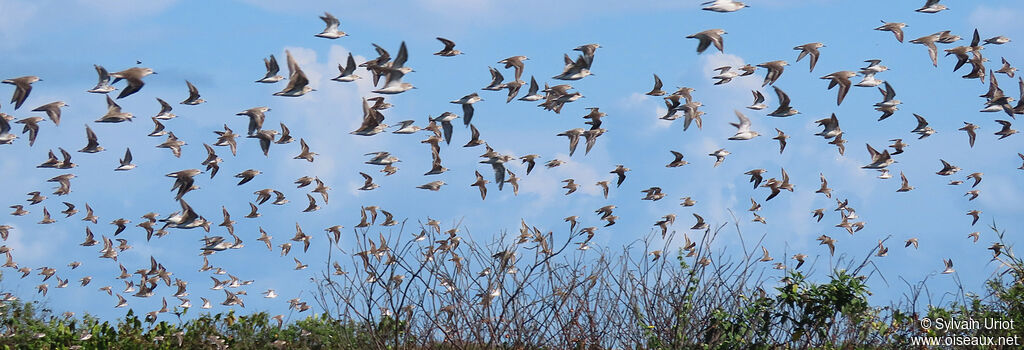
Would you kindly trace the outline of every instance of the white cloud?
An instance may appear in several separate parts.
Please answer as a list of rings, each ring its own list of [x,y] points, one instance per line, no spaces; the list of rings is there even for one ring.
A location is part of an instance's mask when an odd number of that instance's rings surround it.
[[[309,85],[315,89],[319,87],[323,80],[326,69],[326,64],[317,63],[317,56],[316,51],[310,48],[300,47],[285,47],[286,53],[290,52],[295,61],[305,74],[310,82]]]
[[[549,169],[543,165],[546,161],[538,160],[537,165],[533,172],[521,182],[520,194],[529,193],[540,197],[539,203],[541,208],[553,203],[556,198],[564,197],[566,190],[561,188],[566,184],[561,181],[572,178],[579,187],[577,191],[569,196],[599,196],[603,198],[603,191],[599,186],[595,185],[597,181],[608,179],[606,176],[602,176],[596,168],[588,163],[580,162],[570,158],[564,153],[555,154],[554,159],[559,159],[567,162],[561,166]],[[615,187],[614,182],[610,185]]]
[[[291,122],[290,127],[297,136],[304,138],[314,152],[332,155],[319,157],[312,164],[312,172],[328,183],[339,183],[340,175],[351,180],[341,182],[348,184],[361,183],[361,177],[354,171],[341,173],[341,166],[349,164],[361,164],[364,160],[362,154],[374,151],[388,150],[390,134],[381,134],[371,137],[364,137],[349,135],[350,131],[357,129],[362,122],[362,113],[361,98],[368,96],[373,88],[369,72],[361,68],[355,72],[363,78],[349,83],[341,83],[328,80],[337,75],[337,63],[344,63],[349,52],[346,48],[338,45],[332,45],[325,61],[320,61],[315,50],[303,47],[286,47],[291,53],[310,81],[310,85],[318,90],[298,98],[283,101],[284,105],[274,109],[274,116],[286,116],[294,121],[297,116],[301,116],[302,123]],[[310,173],[301,167],[291,167],[282,175],[293,180]],[[330,152],[337,149],[360,150],[352,152]],[[355,55],[356,62],[363,62],[367,58]],[[385,115],[390,115],[392,110],[386,110]]]
[[[735,70],[742,66],[748,64],[743,58],[737,55],[717,52],[713,54],[702,56],[702,69],[705,85],[704,89],[712,90],[716,93],[704,104],[717,110],[737,109],[745,104],[736,103],[739,101],[747,101],[752,102],[751,90],[761,90],[766,97],[770,98],[761,86],[764,77],[759,73],[764,70],[760,67],[755,74],[733,78],[729,83],[715,86],[712,77],[719,74],[715,69],[724,66],[728,66]]]
[[[624,108],[634,111],[640,111],[639,115],[642,115],[643,120],[648,121],[646,131],[662,130],[667,129],[672,126],[673,121],[660,118],[667,113],[668,109],[664,107],[664,103],[662,97],[653,97],[637,92],[635,92],[619,101],[619,105]]]
[[[745,61],[742,57],[732,54],[727,54],[720,52],[715,52],[711,54],[702,56],[701,59],[703,62],[702,72],[704,73],[705,77],[709,79],[718,73],[713,70],[719,67],[728,66],[735,68],[745,65]]]

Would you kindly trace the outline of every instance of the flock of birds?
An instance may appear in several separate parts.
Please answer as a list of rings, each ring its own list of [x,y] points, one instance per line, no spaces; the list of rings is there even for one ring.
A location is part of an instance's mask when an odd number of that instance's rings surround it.
[[[412,120],[398,121],[396,129],[386,123],[385,111],[392,106],[389,97],[415,89],[405,78],[414,71],[408,64],[409,54],[404,41],[393,58],[387,49],[374,44],[377,57],[358,64],[350,52],[333,81],[343,83],[372,78],[376,96],[362,99],[363,122],[352,135],[371,136],[383,133],[428,135],[419,142],[429,146],[433,165],[424,175],[429,178],[446,172],[440,153],[451,144],[457,118],[471,131],[465,147],[485,146],[479,163],[490,166],[489,173],[477,171],[467,185],[478,187],[481,199],[486,200],[489,185],[501,192],[507,183],[518,196],[520,179],[510,164],[524,165],[523,176],[529,176],[542,157],[537,154],[517,156],[495,152],[472,121],[475,103],[484,100],[475,92],[449,102],[461,106],[461,115],[445,111],[421,127]],[[206,147],[207,157],[199,163],[206,170],[186,169],[169,172],[180,211],[164,216],[149,211],[135,226],[146,232],[146,240],[167,235],[172,229],[213,231],[215,223],[226,235],[204,236],[200,250],[203,261],[200,271],[211,272],[212,289],[224,291],[222,306],[244,306],[242,287],[253,284],[209,263],[208,255],[245,246],[234,230],[235,222],[225,206],[219,224],[196,212],[184,198],[199,187],[194,179],[203,173],[215,178],[223,161],[215,147],[225,147],[237,156],[239,138],[253,138],[264,155],[296,140],[283,122],[278,130],[264,127],[270,108],[261,105],[237,113],[249,120],[245,135],[236,134],[226,123]],[[94,236],[97,226],[85,227],[84,247],[102,246],[97,257],[113,261],[125,288],[104,285],[98,289],[111,297],[114,308],[130,305],[125,295],[146,298],[158,295],[160,284],[174,288],[163,297],[162,307],[146,314],[151,320],[168,311],[167,295],[178,300],[177,307],[190,308],[188,281],[178,279],[153,257],[147,266],[131,269],[117,262],[118,253],[131,249],[131,240],[118,238],[134,221],[120,216],[109,223],[117,228],[109,235]],[[519,101],[536,103],[545,110],[560,113],[564,106],[584,96],[567,83],[589,77],[600,44],[585,44],[572,49],[580,54],[574,59],[565,53],[563,71],[550,79],[566,83],[541,85],[533,75],[525,82],[527,56],[513,56],[497,61],[512,72],[490,68],[492,81],[481,90],[505,93],[506,102]],[[958,59],[954,71],[969,63],[972,68],[963,78],[989,80],[981,111],[1005,114],[995,135],[1002,139],[1016,134],[1011,121],[1024,112],[1024,79],[1017,76],[1020,98],[1005,94],[998,84],[996,73],[1014,79],[1016,70],[1004,57],[999,70],[988,70],[983,49],[1011,42],[1001,35],[985,39],[975,30],[968,44],[943,50]],[[727,84],[765,70],[762,87],[772,85],[778,104],[771,108],[762,92],[755,89],[749,111],[770,111],[767,116],[783,118],[799,115],[788,95],[775,84],[790,63],[783,59],[752,65],[715,68],[714,85]],[[111,73],[97,64],[98,83],[87,92],[104,95],[109,110],[94,123],[122,123],[136,118],[116,103],[142,90],[154,69],[135,67]],[[854,87],[878,88],[882,100],[873,106],[881,113],[880,121],[892,116],[901,104],[891,83],[879,78],[889,69],[878,59],[868,59],[866,67],[827,74],[828,90],[838,86],[837,107]],[[0,112],[0,146],[21,142],[10,123],[22,124],[30,148],[47,124],[43,114],[57,127],[67,103],[56,101],[31,109],[40,115],[19,119]],[[703,125],[701,106],[691,88],[683,87],[674,92],[664,92],[661,78],[654,73],[654,86],[646,95],[663,98],[667,113],[659,118],[672,121],[683,117],[683,130]],[[274,96],[297,97],[316,92],[290,52],[286,52],[287,77],[279,75],[281,69],[274,55],[264,59],[266,74],[255,83],[284,85]],[[2,267],[17,270],[23,279],[35,272],[42,277],[37,291],[45,296],[50,288],[68,288],[73,271],[83,262],[69,262],[66,268],[49,266],[30,267],[17,264],[13,248],[1,246],[0,253],[7,257]],[[783,193],[797,190],[784,168],[773,177],[766,168],[747,171],[754,189],[766,189],[767,194],[761,202],[752,197],[750,210],[754,222],[766,223],[768,219],[758,214],[762,206]],[[581,138],[585,141],[584,153],[588,153],[607,130],[601,127],[604,113],[594,106],[584,117],[586,126],[557,133],[568,139],[569,157],[575,153]],[[72,153],[61,147],[36,167],[66,172],[47,180],[59,184],[52,196],[69,195],[74,179]],[[878,170],[878,179],[892,178],[889,168],[908,145],[898,138],[886,147],[865,146],[870,157],[862,168]],[[155,129],[147,136],[166,138],[155,147],[168,149],[178,158],[185,143],[162,124],[176,117],[171,104],[157,97],[161,110],[151,118]],[[317,177],[305,176],[294,181],[298,188],[308,188],[306,212],[313,212],[328,204],[330,187]],[[460,241],[455,229],[444,231],[438,221],[430,219],[425,226],[434,234],[449,234],[427,249],[434,255],[447,254],[457,266],[463,262],[454,249]],[[972,201],[981,194],[983,173],[973,172],[965,178],[953,177],[961,168],[939,158],[942,168],[935,174],[951,177],[950,186],[971,186],[965,195]],[[563,188],[569,196],[583,186],[599,186],[603,196],[622,185],[631,169],[621,164],[608,171],[613,177],[589,185],[565,178]],[[14,216],[27,216],[39,208],[41,226],[57,222],[45,205],[49,202],[43,191],[31,191],[26,205],[10,203]],[[836,198],[837,226],[852,234],[866,227],[849,201]],[[289,201],[281,190],[268,188],[255,191],[246,219],[258,218],[263,204],[282,205]],[[283,257],[289,254],[293,244],[301,244],[303,252],[310,248],[311,239],[297,222],[295,236],[277,246],[261,227],[259,241],[272,251],[277,247]],[[815,121],[824,129],[817,134],[844,155],[846,143],[837,115]],[[938,44],[953,44],[963,39],[947,30],[908,41],[926,47],[932,64],[937,66]],[[12,109],[20,109],[41,79],[35,75],[2,80],[13,86]],[[392,226],[399,224],[392,213],[377,206],[364,206],[356,229],[375,225]],[[697,40],[698,55],[711,47],[725,52],[725,29],[708,29],[686,37]],[[762,136],[744,113],[736,109],[735,133],[727,140],[748,142]],[[380,166],[384,177],[398,173],[398,157],[385,151],[366,154],[366,164]],[[356,253],[370,271],[370,258],[392,260],[390,248],[383,236],[367,250]],[[63,216],[98,224],[100,218],[87,202],[81,215],[78,204],[63,201]],[[826,44],[817,42],[796,46],[798,62],[806,58],[812,73]],[[347,37],[336,17],[324,13],[325,30],[315,36],[328,39]],[[707,11],[732,12],[748,7],[740,1],[715,0],[704,4]],[[86,154],[105,151],[92,127],[85,125],[85,146],[77,151]],[[443,47],[433,55],[450,58],[463,54],[452,40],[438,37]],[[606,227],[616,224],[615,204],[594,210]],[[314,162],[318,156],[301,136],[296,158]],[[204,103],[196,86],[187,81],[188,97],[179,104],[195,106]],[[905,23],[884,23],[875,30],[890,32],[903,43]],[[935,133],[923,116],[914,114],[919,124],[912,132],[922,139]],[[131,150],[126,148],[123,159],[110,171],[132,171],[135,167]],[[669,213],[654,223],[665,236],[678,218]],[[642,200],[658,201],[668,196],[659,186],[644,190]],[[236,175],[240,187],[263,173],[249,168]],[[682,152],[671,150],[672,159],[665,167],[681,167],[689,164]],[[381,187],[369,173],[359,172],[365,181],[358,190],[371,191]],[[820,186],[814,192],[831,199],[834,195],[824,174],[820,174]],[[929,0],[918,12],[933,13],[947,9],[938,0]],[[980,126],[964,121],[969,145],[973,148]],[[731,153],[723,147],[710,153],[717,168]],[[342,224],[325,229],[333,244],[340,244]],[[577,245],[585,250],[600,227],[579,227],[589,238]],[[432,179],[417,188],[438,192],[448,183]],[[789,135],[775,128],[779,154],[785,152]],[[817,240],[834,254],[836,239],[822,234]],[[312,307],[296,297],[287,303],[300,313]],[[906,174],[901,170],[899,192],[914,191]],[[695,212],[693,230],[706,230],[709,224]],[[822,221],[828,208],[819,208],[812,211],[810,220]],[[684,250],[694,256],[697,244],[685,235]],[[564,219],[575,233],[581,217],[571,216]],[[543,163],[546,168],[560,167],[566,161],[554,158]],[[10,225],[0,225],[3,240],[10,234],[31,234],[14,232]],[[983,212],[973,209],[966,213],[975,225]],[[495,297],[493,290],[478,294],[485,304]],[[793,256],[799,269],[808,255],[799,252]],[[698,201],[684,196],[680,205],[693,208]],[[918,247],[918,237],[906,238],[905,247]],[[83,275],[77,283],[86,288],[94,278]],[[212,308],[215,303],[201,296],[200,308]],[[879,240],[877,256],[885,256],[889,250]],[[951,259],[943,259],[946,274],[954,271]],[[997,242],[989,248],[998,257],[1003,247]],[[278,297],[273,288],[261,293],[268,299]],[[764,246],[761,261],[774,261]],[[296,271],[309,267],[294,257]],[[402,276],[383,283],[402,284]],[[112,98],[121,80],[127,84]],[[775,268],[787,269],[786,263],[776,261]],[[335,263],[335,274],[348,273]],[[416,240],[426,239],[427,230],[416,236]],[[2,300],[14,300],[18,297],[7,293]],[[699,264],[710,264],[709,257],[702,257]],[[978,231],[968,236],[978,241]],[[504,75],[511,73],[512,80],[506,82]],[[273,318],[282,323],[283,314]],[[655,250],[654,260],[663,253]]]

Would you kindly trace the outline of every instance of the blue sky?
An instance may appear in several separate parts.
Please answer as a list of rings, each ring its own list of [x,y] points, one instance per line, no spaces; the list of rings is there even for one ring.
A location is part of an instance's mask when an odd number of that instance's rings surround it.
[[[57,217],[64,201],[95,208],[101,224],[89,225],[98,236],[114,234],[110,221],[122,216],[137,224],[151,210],[166,216],[177,209],[166,173],[197,167],[223,124],[243,133],[248,121],[233,114],[258,105],[271,107],[265,127],[277,129],[282,121],[320,155],[314,163],[294,159],[299,143],[273,146],[265,158],[254,139],[239,139],[239,156],[217,147],[224,162],[217,178],[197,177],[200,188],[184,197],[204,216],[219,223],[221,204],[230,210],[247,247],[211,256],[211,263],[255,284],[247,288],[246,309],[288,313],[286,300],[299,295],[308,300],[309,281],[327,258],[323,227],[358,224],[360,205],[377,205],[412,223],[434,217],[449,226],[462,219],[464,233],[481,242],[525,222],[565,235],[564,216],[580,215],[584,226],[602,225],[592,210],[615,203],[618,224],[600,230],[594,242],[613,251],[651,233],[652,224],[668,212],[680,215],[674,229],[694,236],[692,212],[715,224],[731,220],[728,209],[735,211],[748,243],[765,234],[764,244],[777,259],[798,252],[808,254],[819,277],[834,260],[813,238],[825,233],[839,240],[836,255],[858,260],[881,239],[891,236],[889,256],[875,261],[885,279],[871,278],[875,303],[886,304],[906,291],[899,277],[915,282],[942,271],[942,258],[951,258],[967,290],[981,291],[983,280],[999,269],[985,249],[996,237],[985,227],[994,220],[1013,237],[1024,227],[1024,189],[1017,152],[1024,152],[1024,135],[995,140],[1001,114],[980,113],[987,84],[960,78],[970,67],[951,73],[955,58],[940,56],[938,68],[931,66],[924,46],[897,42],[890,33],[872,30],[883,20],[908,23],[905,41],[946,29],[966,39],[940,49],[967,44],[974,27],[986,38],[998,35],[1024,40],[1021,9],[1012,1],[949,2],[951,10],[932,15],[915,13],[918,1],[753,1],[751,8],[727,14],[700,11],[698,2],[661,1],[640,5],[612,1],[506,2],[435,0],[333,4],[309,1],[261,1],[208,2],[107,0],[103,1],[0,1],[0,46],[6,53],[1,78],[36,75],[42,78],[21,110],[5,103],[0,110],[19,118],[43,115],[30,109],[59,99],[68,102],[60,127],[45,121],[35,146],[29,148],[25,134],[12,145],[0,145],[3,205],[23,204],[28,191],[53,192],[48,179],[64,171],[34,168],[59,146],[71,151],[77,164],[71,194],[28,207],[27,217],[3,216],[0,223],[16,227],[6,244],[22,267],[56,267],[61,278],[95,277],[87,288],[52,289],[46,299],[33,293],[42,276],[19,277],[5,269],[2,289],[47,302],[52,308],[113,318],[124,314],[99,286],[122,288],[116,263],[96,258],[98,247],[80,247],[86,225],[79,214],[51,225],[37,225],[44,205]],[[482,97],[473,120],[485,139],[499,152],[570,161],[557,169],[536,168],[529,177],[518,163],[509,168],[522,178],[519,197],[490,185],[486,202],[470,184],[475,169],[489,175],[490,167],[476,162],[483,148],[462,148],[470,133],[458,123],[451,146],[441,146],[448,174],[422,177],[431,165],[425,134],[364,137],[347,134],[361,123],[360,97],[372,96],[369,78],[346,84],[330,81],[350,51],[359,63],[375,56],[371,42],[395,52],[405,40],[414,72],[404,78],[418,88],[389,98],[386,124],[412,118],[422,127],[428,115],[462,111],[448,102],[475,91]],[[542,84],[562,71],[562,54],[587,43],[600,43],[590,77],[569,83],[586,96],[555,114],[525,102],[504,103],[505,92],[479,91],[491,81],[487,69],[508,56],[527,55],[525,81],[532,75]],[[147,243],[141,228],[131,227],[123,235],[134,247],[118,260],[132,271],[147,265],[151,254],[189,284],[194,306],[202,295],[217,303],[224,292],[211,290],[208,273],[197,273],[200,231],[176,231]],[[103,96],[83,92],[95,84],[94,63],[116,72],[137,65],[157,70],[140,92],[117,102],[136,117],[135,122],[100,126],[92,122],[107,111]],[[821,76],[840,70],[856,70],[877,57],[892,70],[878,75],[892,84],[903,103],[895,116],[879,123],[872,105],[882,99],[876,89],[853,87],[841,107]],[[721,86],[712,86],[715,67],[786,59],[791,64],[775,85],[786,91],[802,114],[784,119],[764,116],[777,105],[771,88],[760,88],[764,70]],[[682,124],[657,120],[665,111],[661,98],[642,95],[651,88],[653,72],[662,78],[669,93],[679,86],[694,87],[694,98],[704,104],[704,128],[682,132]],[[261,59],[273,53],[285,67],[284,49],[290,50],[317,90],[298,99],[270,96],[284,86],[252,83],[264,75]],[[588,156],[581,151],[569,158],[566,139],[555,134],[584,125],[585,107],[600,107],[608,130]],[[156,96],[171,102],[178,117],[164,124],[187,144],[180,159],[154,146],[164,139],[146,137],[158,108]],[[880,148],[901,137],[910,145],[891,168],[896,178],[880,181],[875,171],[859,169],[870,161],[864,143]],[[776,178],[784,166],[797,189],[765,203],[765,189],[752,190],[743,171],[765,167]],[[316,238],[309,252],[281,257],[255,241],[262,226],[278,245],[293,235],[295,221]],[[848,198],[867,227],[851,237],[839,227],[834,200],[815,193],[822,172],[837,198]],[[303,213],[306,192],[290,183],[302,175],[319,176],[332,188],[331,202],[316,213]],[[844,157],[817,135],[814,121],[836,113],[849,143]],[[262,206],[259,220],[244,219],[253,192],[265,188],[281,189],[292,202],[282,207]],[[725,52],[694,53],[697,42],[685,36],[710,28],[725,28]],[[743,110],[763,136],[750,141],[730,141],[734,109]],[[1001,56],[1013,63],[1024,62],[1024,50],[1015,42],[985,48],[989,68],[998,69]],[[361,154],[387,150],[402,159],[397,175],[385,177]],[[807,61],[796,62],[794,46],[819,41],[826,44],[814,73],[807,72]],[[594,182],[610,178],[616,163],[632,168],[624,184],[604,200]],[[317,15],[331,11],[350,35],[334,41],[312,36],[324,28]],[[984,171],[978,200],[966,201],[967,185],[947,186],[948,180]],[[136,312],[155,310],[174,291],[161,287],[155,299],[128,298]],[[85,145],[83,124],[91,125],[106,151],[95,155],[73,152]],[[925,116],[939,133],[920,141],[909,131],[917,125],[911,112]],[[430,55],[441,47],[435,36],[451,38],[466,55],[448,58]],[[194,107],[177,104],[188,96],[184,80],[193,82],[208,102]],[[752,89],[762,89],[771,108],[760,112],[746,110]],[[640,189],[660,185],[669,196],[659,202],[641,201]],[[126,147],[132,147],[137,170],[113,172]],[[731,225],[716,243],[716,248],[739,254]],[[761,202],[768,225],[750,222],[749,197]],[[929,278],[931,292],[952,290],[953,276],[940,275]],[[252,167],[265,173],[242,187],[231,176]],[[964,120],[981,126],[975,147],[967,148]],[[784,154],[778,154],[773,127],[793,136]],[[937,176],[942,158],[964,169],[951,178]],[[371,174],[382,188],[362,193],[360,171]],[[689,166],[666,168],[672,149],[684,153]],[[708,153],[723,147],[733,153],[716,169]],[[570,177],[582,185],[579,192],[564,197],[561,181]],[[437,193],[414,188],[435,179],[450,184]],[[1015,79],[997,75],[1008,96],[1018,97]],[[904,170],[915,190],[897,194],[899,172]],[[920,237],[920,250],[902,249],[903,239]],[[677,199],[687,195],[699,201],[694,208],[681,208]],[[973,208],[985,212],[975,227],[965,213]],[[814,223],[810,211],[827,207],[826,219]],[[257,293],[274,288],[282,297],[268,301]],[[293,256],[312,268],[293,272]],[[977,245],[965,238],[972,231],[982,232]],[[72,272],[65,265],[75,259],[84,265]],[[3,84],[0,94],[7,96],[14,88]],[[227,235],[219,227],[211,235]]]

